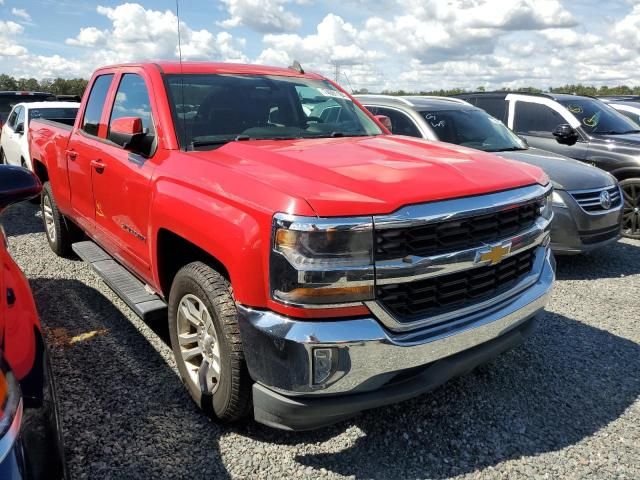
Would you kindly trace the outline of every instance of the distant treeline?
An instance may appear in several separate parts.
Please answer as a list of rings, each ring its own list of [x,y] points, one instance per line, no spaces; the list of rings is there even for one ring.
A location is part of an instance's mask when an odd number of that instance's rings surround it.
[[[56,95],[82,95],[88,83],[87,80],[78,78],[74,79],[66,79],[62,78],[38,80],[34,78],[21,78],[17,79],[11,76],[4,74],[0,74],[0,91],[6,90],[13,91],[41,91],[55,94]]]
[[[82,95],[89,81],[81,78],[69,79],[59,78],[38,80],[34,78],[17,78],[4,74],[0,74],[0,90],[21,90],[49,92],[58,95]],[[579,84],[575,85],[566,85],[558,87],[550,87],[547,91],[555,93],[567,93],[596,96],[605,95],[640,95],[640,86],[630,87],[625,85],[610,87],[606,86],[598,87]],[[457,89],[426,91],[384,90],[380,92],[374,92],[364,88],[353,92],[358,94],[379,93],[390,95],[428,95],[445,96],[463,93],[470,91],[484,91],[485,87],[479,87],[474,90]],[[512,89],[503,88],[498,90],[503,91],[538,93],[545,91],[531,86],[522,88]]]
[[[531,93],[540,93],[544,91],[555,93],[565,93],[581,95],[599,96],[610,95],[640,95],[640,86],[635,87],[621,86],[610,87],[606,86],[599,87],[577,84],[579,85],[566,85],[558,87],[550,87],[546,90],[532,87],[526,87],[514,89],[503,88],[496,91],[524,92]],[[485,91],[485,87],[480,87],[472,90],[458,89],[426,91],[413,92],[401,90],[394,91],[390,90],[385,90],[379,93],[390,95],[423,95],[446,96],[469,92],[470,91]],[[359,94],[376,93],[371,92],[366,89],[361,89],[353,92]]]

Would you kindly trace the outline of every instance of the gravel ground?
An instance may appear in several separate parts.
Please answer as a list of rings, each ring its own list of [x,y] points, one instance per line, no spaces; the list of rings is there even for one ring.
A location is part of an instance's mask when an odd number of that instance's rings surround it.
[[[12,253],[29,278],[49,340],[58,384],[68,461],[74,478],[296,478],[343,477],[387,479],[404,478],[640,478],[640,242],[624,241],[591,256],[560,259],[556,289],[540,328],[527,343],[487,365],[428,394],[405,403],[364,413],[357,418],[320,431],[298,434],[275,431],[251,422],[231,428],[218,426],[197,410],[180,382],[168,344],[166,325],[146,325],[82,262],[57,258],[47,247],[38,210],[29,203],[10,208],[4,219]]]

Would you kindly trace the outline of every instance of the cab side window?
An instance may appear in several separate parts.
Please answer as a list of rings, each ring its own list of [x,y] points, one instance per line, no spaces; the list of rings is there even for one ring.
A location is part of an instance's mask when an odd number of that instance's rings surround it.
[[[422,136],[415,123],[409,116],[396,110],[383,107],[376,107],[377,110],[376,115],[383,115],[390,118],[392,125],[392,133],[398,135],[403,135],[422,138]]]
[[[542,136],[551,136],[556,127],[561,124],[567,123],[559,113],[546,105],[536,103],[517,101],[515,107],[513,130],[520,133]]]
[[[155,139],[155,131],[150,102],[149,93],[143,78],[137,74],[124,74],[120,82],[116,95],[109,123],[109,135],[114,121],[121,118],[140,118],[142,123],[142,128],[144,136],[141,141],[140,152],[149,156],[152,152]]]
[[[25,111],[24,107],[21,107],[21,106],[16,108],[16,112],[17,114],[15,122],[13,129],[14,131],[18,129],[21,124],[23,129],[24,129],[25,116]]]
[[[87,103],[81,128],[85,132],[90,135],[98,136],[100,122],[107,94],[113,78],[113,74],[108,74],[97,77],[92,87]]]
[[[15,129],[16,122],[18,114],[20,107],[17,107],[12,111],[7,121],[7,126],[13,130]]]

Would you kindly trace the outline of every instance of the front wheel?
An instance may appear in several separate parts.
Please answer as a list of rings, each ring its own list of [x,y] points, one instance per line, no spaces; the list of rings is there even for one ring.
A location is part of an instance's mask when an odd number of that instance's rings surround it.
[[[251,401],[251,381],[244,359],[235,303],[227,280],[212,268],[201,262],[193,262],[182,268],[175,277],[170,291],[168,320],[172,347],[180,375],[194,401],[205,411],[223,422],[232,422],[247,415]]]
[[[640,178],[633,178],[621,181],[620,186],[622,190],[624,199],[622,234],[625,238],[640,239]]]

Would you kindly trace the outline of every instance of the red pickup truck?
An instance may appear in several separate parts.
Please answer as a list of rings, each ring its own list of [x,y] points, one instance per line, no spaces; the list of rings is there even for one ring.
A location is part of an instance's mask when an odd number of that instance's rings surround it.
[[[257,421],[282,429],[308,429],[326,425],[367,409],[409,398],[431,389],[521,342],[529,334],[546,303],[554,278],[554,260],[548,251],[551,185],[540,169],[464,148],[393,135],[346,92],[324,77],[294,69],[228,64],[162,62],[103,67],[93,74],[73,128],[47,120],[33,120],[30,142],[35,170],[44,184],[41,207],[51,249],[63,256],[74,250],[143,318],[168,317],[172,346],[180,374],[196,403],[222,421],[234,421],[252,411]]]

